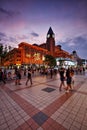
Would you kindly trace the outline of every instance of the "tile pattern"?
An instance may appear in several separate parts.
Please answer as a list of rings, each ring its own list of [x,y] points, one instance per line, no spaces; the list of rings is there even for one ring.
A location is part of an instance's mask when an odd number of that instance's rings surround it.
[[[48,118],[48,116],[42,112],[41,111],[39,112],[32,117],[32,118],[36,123],[37,121],[37,124],[41,126]]]
[[[47,87],[43,89],[42,90],[49,93],[55,90],[54,88]]]
[[[12,129],[16,129],[19,125],[23,125],[21,124],[23,123],[29,119],[30,119],[30,116],[28,115],[27,114],[13,99],[6,94],[8,93],[5,93],[1,88],[0,93],[0,130],[4,129],[8,129],[8,128],[12,130]]]
[[[15,87],[14,82],[10,82],[5,85],[0,84],[0,130],[48,130],[75,130],[86,130],[87,128],[87,91],[86,82],[87,77],[79,75],[78,75],[75,80],[75,88],[74,86],[75,91],[72,91],[68,93],[65,93],[65,89],[60,92],[59,91],[59,85],[60,81],[58,77],[55,77],[52,79],[44,77],[34,77],[33,79],[33,83],[32,87],[28,86],[25,86],[25,79],[22,79],[22,85],[20,86],[16,86]],[[48,92],[42,91],[42,89],[46,89],[47,88],[52,88],[50,89],[55,91]]]
[[[61,97],[61,95],[65,94],[62,92],[60,93],[58,88],[56,89],[57,90],[50,93],[43,91],[41,90],[45,88],[45,85],[44,84],[40,84],[40,85],[37,86],[39,87],[32,87],[29,89],[30,88],[26,89],[22,89],[21,91],[17,91],[16,94],[20,96],[28,102],[32,104],[34,106],[40,110],[43,110],[45,108],[59,97]],[[51,87],[51,88],[55,89],[52,87]]]

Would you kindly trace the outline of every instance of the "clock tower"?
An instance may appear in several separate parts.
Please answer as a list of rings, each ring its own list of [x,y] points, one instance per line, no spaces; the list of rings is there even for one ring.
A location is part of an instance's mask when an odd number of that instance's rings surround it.
[[[53,57],[55,50],[55,35],[51,27],[50,27],[47,34],[46,43],[46,48],[49,52],[50,50],[50,52]]]

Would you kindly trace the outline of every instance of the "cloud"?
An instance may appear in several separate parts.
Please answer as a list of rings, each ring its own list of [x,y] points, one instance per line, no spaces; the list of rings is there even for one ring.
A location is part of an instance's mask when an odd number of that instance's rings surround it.
[[[57,41],[57,45],[61,45],[63,50],[65,50],[71,53],[72,53],[72,52],[74,49],[81,58],[86,58],[87,60],[87,35],[81,35],[76,37],[70,38],[66,38],[65,41]]]
[[[9,45],[14,46],[14,44],[18,44],[17,39],[14,37],[9,36],[2,32],[0,32],[0,43],[2,43],[4,45]]]
[[[6,34],[1,32],[0,33],[0,40],[2,37],[6,37]]]
[[[0,8],[0,23],[3,25],[4,24],[8,25],[9,21],[11,25],[10,19],[12,22],[12,24],[15,20],[16,17],[16,20],[21,13],[18,11],[14,11],[11,9],[12,10],[8,9],[10,10],[4,8]]]
[[[39,34],[38,34],[34,32],[32,32],[31,35],[35,37],[39,37]]]
[[[15,12],[11,10],[7,10],[3,8],[0,8],[0,13],[3,14],[7,15],[8,16],[12,16],[20,14],[20,12],[15,11]]]
[[[82,36],[79,36],[74,39],[73,40],[74,43],[78,46],[79,44],[80,47],[86,47],[87,43],[87,38]],[[85,49],[86,48],[84,48],[84,49]]]
[[[86,44],[87,46],[87,36],[83,35],[85,36],[81,35],[83,36],[79,36],[71,38],[66,38],[65,41],[57,41],[57,44],[60,44],[65,45],[69,47],[77,47],[75,46],[81,47],[85,47]]]
[[[17,39],[13,37],[9,37],[8,40],[9,42],[13,43],[17,43]]]
[[[17,37],[17,39],[21,40],[28,39],[30,37],[26,35],[17,36],[19,35],[15,36]]]
[[[9,12],[6,10],[2,8],[0,8],[0,13],[6,14],[9,15]]]
[[[65,41],[57,41],[57,45],[61,45],[64,46],[64,45],[68,47],[74,47],[75,46],[75,42],[74,44],[72,37],[70,40],[70,38],[66,38],[68,39],[65,39]]]
[[[5,44],[5,42],[7,38],[6,34],[2,32],[0,32],[0,43]]]

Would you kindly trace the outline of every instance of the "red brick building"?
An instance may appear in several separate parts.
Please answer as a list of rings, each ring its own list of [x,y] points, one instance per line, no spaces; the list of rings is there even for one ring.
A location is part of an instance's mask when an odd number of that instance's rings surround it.
[[[15,48],[9,52],[8,53],[6,57],[4,58],[3,63],[4,66],[21,65],[35,64],[39,64],[39,65],[43,64],[44,58],[44,56],[48,54],[49,55],[51,55],[56,58],[60,57],[67,58],[71,58],[71,55],[67,52],[63,50],[62,50],[60,45],[56,46],[55,45],[55,35],[51,27],[50,27],[47,34],[46,43],[45,43],[39,45],[35,44],[32,45],[28,43],[23,42],[18,45],[18,48]]]

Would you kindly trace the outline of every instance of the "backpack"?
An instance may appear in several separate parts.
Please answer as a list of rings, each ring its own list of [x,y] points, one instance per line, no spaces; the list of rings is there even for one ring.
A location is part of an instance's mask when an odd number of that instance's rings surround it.
[[[31,76],[31,73],[29,71],[28,73],[28,78],[32,77]]]

